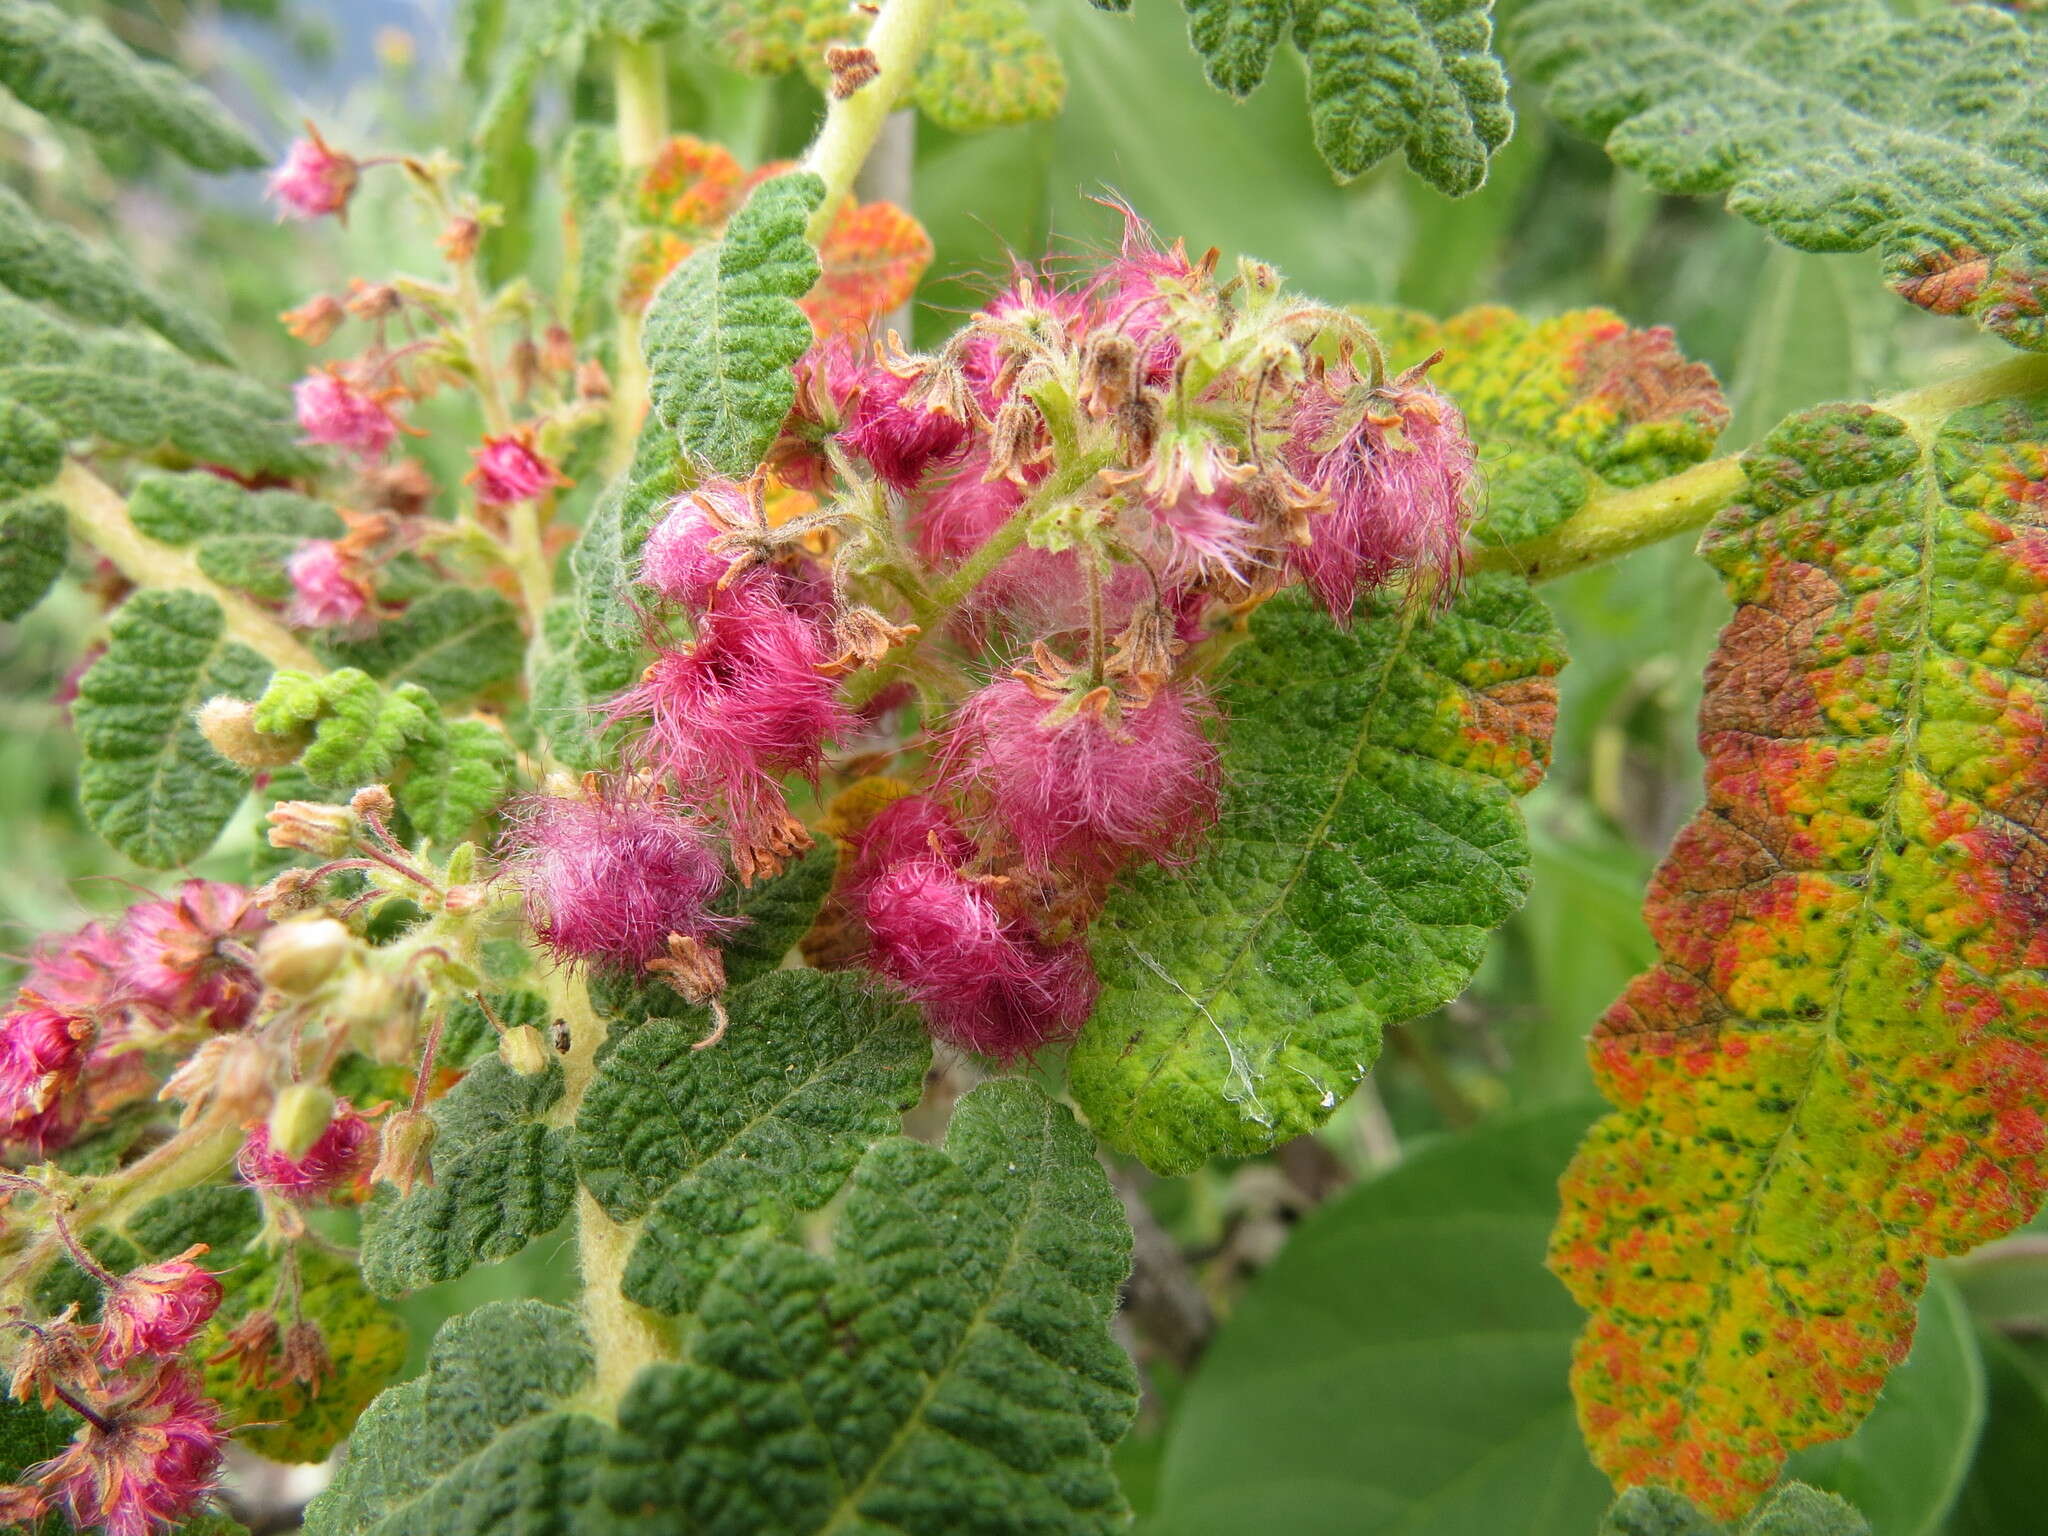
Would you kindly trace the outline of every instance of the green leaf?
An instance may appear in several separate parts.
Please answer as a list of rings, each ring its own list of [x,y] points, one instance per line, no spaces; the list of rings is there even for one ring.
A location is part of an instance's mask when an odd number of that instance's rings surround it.
[[[595,1520],[593,1480],[608,1428],[598,1420],[560,1407],[588,1382],[595,1364],[587,1336],[575,1312],[534,1301],[495,1302],[445,1323],[433,1342],[427,1373],[384,1393],[365,1412],[350,1439],[350,1453],[329,1487],[306,1510],[305,1536],[598,1536],[609,1528]]]
[[[605,1058],[585,1095],[575,1126],[575,1166],[584,1185],[615,1220],[646,1219],[626,1265],[622,1288],[629,1298],[659,1311],[676,1312],[690,1307],[720,1265],[757,1231],[782,1229],[796,1214],[817,1209],[838,1192],[868,1144],[899,1129],[901,1113],[918,1100],[931,1055],[915,1013],[852,975],[793,970],[772,973],[729,993],[730,1032],[715,1050],[694,1050],[705,1028],[695,1019],[655,1019],[634,1030]]]
[[[22,497],[0,503],[0,621],[11,622],[20,618],[40,602],[67,565],[69,550],[68,518],[62,503],[40,497]]]
[[[2048,1367],[2038,1355],[2039,1343],[2033,1340],[2034,1355],[1980,1321],[1976,1336],[1985,1369],[1988,1392],[1986,1423],[1966,1482],[1943,1536],[2004,1536],[2026,1529],[2037,1520],[2041,1505],[2039,1469],[2042,1448],[2048,1445]]]
[[[1778,1489],[1753,1518],[1745,1522],[1737,1536],[1870,1536],[1870,1526],[1853,1507],[1833,1495],[1795,1481]],[[1728,1529],[1695,1507],[1681,1495],[1665,1488],[1639,1487],[1624,1491],[1602,1522],[1599,1536],[1729,1536]]]
[[[64,440],[55,426],[42,415],[16,401],[0,398],[0,497],[41,489],[55,480],[64,460]]]
[[[606,676],[625,653],[637,655],[644,646],[644,624],[627,594],[643,542],[667,501],[691,483],[691,476],[676,439],[651,412],[644,418],[629,467],[609,484],[594,507],[585,532],[570,555],[581,627],[591,650],[576,652],[576,667],[587,676]]]
[[[1296,595],[1265,605],[1225,667],[1218,694],[1230,727],[1224,757],[1227,800],[1208,849],[1188,870],[1145,872],[1120,884],[1093,930],[1101,1002],[1068,1057],[1070,1089],[1104,1140],[1162,1172],[1187,1172],[1212,1155],[1251,1155],[1320,1125],[1372,1066],[1384,1026],[1420,1015],[1459,994],[1479,962],[1491,931],[1520,905],[1528,889],[1529,846],[1515,797],[1537,784],[1546,764],[1564,642],[1544,606],[1519,577],[1481,577],[1442,615],[1428,616],[1384,595],[1362,608],[1354,628],[1342,631]]]
[[[729,223],[721,240],[695,251],[666,279],[649,306],[643,332],[654,409],[690,457],[719,473],[745,476],[757,467],[794,401],[793,366],[814,339],[810,323],[797,303],[817,281],[822,267],[805,234],[806,221],[824,198],[824,182],[815,175],[795,171],[761,183]]]
[[[569,597],[551,603],[544,620],[545,649],[535,673],[533,716],[553,755],[572,770],[592,772],[614,760],[615,742],[600,712],[605,702],[635,682],[646,659],[640,644],[615,649],[591,639],[583,629],[578,604]]]
[[[573,129],[561,150],[567,211],[577,242],[570,327],[588,343],[600,343],[613,332],[619,281],[619,249],[624,229],[618,198],[622,175],[615,135],[591,124]]]
[[[1204,62],[1208,78],[1216,88],[1240,98],[1250,94],[1263,80],[1292,8],[1281,0],[1185,0],[1191,44]]]
[[[1876,0],[1776,0],[1748,5],[1706,0],[1539,0],[1517,16],[1510,42],[1524,73],[1549,87],[1550,108],[1573,130],[1604,141],[1610,155],[1666,192],[1727,195],[1728,207],[1792,246],[1809,251],[1881,250],[1895,291],[1936,314],[1964,313],[2015,346],[2048,350],[2048,47],[2048,37],[1989,5],[1953,6],[1929,15],[1897,13]]]
[[[1021,0],[954,0],[941,10],[929,48],[910,90],[913,102],[934,124],[950,132],[963,133],[1057,117],[1066,97],[1066,77],[1058,56]],[[843,10],[837,19],[840,29],[845,27]]]
[[[263,687],[270,665],[254,652],[227,637],[222,611],[211,598],[193,592],[146,590],[133,595],[110,622],[107,650],[81,678],[73,715],[84,756],[80,777],[81,800],[89,821],[115,848],[149,867],[168,868],[187,863],[210,847],[248,789],[248,773],[215,754],[192,720],[198,705],[219,694],[254,697]]]
[[[266,734],[287,735],[313,725],[313,739],[298,764],[315,784],[333,790],[350,790],[386,780],[409,744],[425,741],[441,726],[437,705],[424,690],[408,682],[388,693],[360,670],[345,668],[316,677],[287,669],[279,671],[257,702],[252,724]]]
[[[729,984],[736,986],[775,970],[786,955],[811,927],[832,883],[837,863],[836,848],[822,843],[787,865],[779,875],[739,888],[719,904],[719,908],[744,922],[721,946]]]
[[[1516,1536],[1583,1536],[1599,1527],[1612,1492],[1586,1456],[1565,1379],[1580,1316],[1544,1270],[1545,1233],[1557,1207],[1555,1171],[1598,1106],[1575,1105],[1500,1118],[1417,1151],[1391,1172],[1350,1189],[1306,1218],[1219,1330],[1178,1405],[1166,1449],[1155,1530],[1175,1536],[1231,1536],[1268,1529],[1294,1536],[1499,1536],[1508,1510]],[[1856,1502],[1882,1536],[1932,1536],[1976,1431],[1966,1395],[1976,1378],[1966,1313],[1950,1285],[1930,1290],[1917,1347],[1846,1458],[1833,1468],[1794,1466],[1792,1474]],[[1885,1486],[1858,1473],[1887,1459],[1907,1464]]]
[[[339,515],[326,503],[285,490],[252,491],[216,474],[198,470],[176,474],[152,471],[138,475],[129,492],[129,515],[139,530],[162,543],[183,547],[226,537],[269,535],[299,541],[316,538],[339,539],[348,530]]]
[[[97,249],[68,228],[47,221],[9,188],[0,187],[0,284],[23,298],[41,301],[88,323],[116,326],[132,322],[152,329],[185,352],[215,362],[228,361],[224,342],[210,322],[153,292],[124,260]]]
[[[751,1536],[889,1530],[926,1536],[966,1532],[1106,1533],[1125,1529],[1129,1515],[1106,1454],[1136,1410],[1135,1375],[1107,1326],[1129,1264],[1129,1232],[1085,1131],[1033,1084],[1015,1079],[984,1085],[961,1099],[943,1151],[898,1137],[879,1143],[860,1164],[836,1229],[831,1263],[786,1240],[758,1239],[739,1252],[706,1289],[689,1361],[645,1369],[623,1399],[605,1492],[624,1536],[696,1530]]]
[[[429,729],[411,751],[412,767],[395,794],[415,831],[444,849],[462,841],[476,822],[496,807],[509,792],[516,763],[516,750],[501,728],[485,720],[460,720]]]
[[[1413,172],[1447,195],[1461,196],[1476,190],[1485,180],[1489,156],[1507,140],[1513,125],[1505,73],[1492,52],[1491,0],[1322,0],[1297,11],[1296,40],[1308,61],[1310,113],[1318,149],[1340,180],[1358,176],[1401,147]]]
[[[374,634],[363,640],[323,640],[315,648],[330,665],[356,668],[388,685],[417,684],[442,702],[460,701],[518,673],[526,646],[516,609],[500,592],[445,585],[408,606],[403,614],[380,625]]]
[[[162,146],[199,169],[218,172],[264,167],[268,157],[212,96],[168,65],[140,60],[96,20],[71,14],[43,0],[7,0],[0,4],[0,83],[36,112],[76,126],[97,137]]]
[[[431,1153],[434,1182],[419,1184],[402,1199],[390,1185],[380,1185],[365,1212],[361,1268],[366,1282],[378,1295],[392,1296],[460,1276],[476,1264],[510,1256],[566,1219],[576,1184],[567,1130],[545,1124],[542,1119],[562,1094],[565,1079],[557,1063],[534,1077],[520,1077],[494,1055],[480,1060],[431,1111],[439,1132]]]
[[[170,1257],[195,1242],[205,1242],[211,1250],[209,1263],[216,1266],[231,1261],[261,1228],[261,1209],[253,1189],[241,1184],[207,1184],[168,1193],[148,1203],[126,1222],[124,1230],[149,1260]]]

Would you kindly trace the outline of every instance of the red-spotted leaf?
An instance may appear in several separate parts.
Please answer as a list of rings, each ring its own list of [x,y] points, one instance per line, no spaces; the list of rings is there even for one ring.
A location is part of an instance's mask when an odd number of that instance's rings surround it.
[[[1729,413],[1710,367],[1683,357],[1669,328],[1633,329],[1614,312],[1592,307],[1535,322],[1501,306],[1482,306],[1440,322],[1408,310],[1367,311],[1398,369],[1442,353],[1430,376],[1463,410],[1485,467],[1486,499],[1474,536],[1484,543],[1509,544],[1537,536],[1572,514],[1603,488],[1635,486],[1676,472],[1708,457]]]
[[[1739,604],[1709,668],[1701,721],[1708,801],[1658,869],[1645,907],[1663,962],[1634,982],[1594,1031],[1593,1067],[1615,1110],[1593,1130],[1567,1175],[1550,1264],[1593,1315],[1577,1349],[1573,1384],[1595,1460],[1621,1485],[1670,1485],[1722,1519],[1740,1514],[1772,1483],[1789,1450],[1851,1432],[1909,1347],[1929,1260],[1996,1238],[2028,1219],[2048,1187],[2048,437],[2048,401],[1977,407],[1943,422],[1910,422],[1869,407],[1826,407],[1790,419],[1746,458],[1747,497],[1720,517],[1701,546]]]
[[[641,174],[633,190],[629,213],[634,222],[646,227],[667,229],[685,237],[701,238],[715,234],[734,211],[743,193],[744,170],[726,147],[686,134],[668,140]]]
[[[917,220],[896,205],[884,202],[857,205],[850,202],[843,207],[819,248],[822,271],[819,281],[802,305],[820,334],[861,329],[909,300],[933,255],[931,240]]]

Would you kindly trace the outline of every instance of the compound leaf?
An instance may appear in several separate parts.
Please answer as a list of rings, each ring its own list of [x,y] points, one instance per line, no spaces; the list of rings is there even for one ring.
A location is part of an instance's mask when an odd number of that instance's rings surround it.
[[[757,1231],[779,1229],[798,1213],[817,1209],[838,1192],[868,1145],[898,1129],[902,1112],[917,1101],[931,1054],[915,1013],[854,975],[792,970],[771,973],[728,994],[731,1029],[716,1050],[694,1050],[705,1029],[697,1019],[656,1019],[635,1028],[604,1059],[584,1098],[575,1127],[576,1165],[583,1184],[615,1220],[646,1219],[621,1286],[629,1299],[669,1313],[690,1307],[721,1262]]]
[[[515,748],[502,729],[486,720],[462,720],[444,723],[436,720],[411,750],[411,768],[395,794],[416,832],[445,848],[462,841],[473,824],[497,805],[509,791],[516,762]]]
[[[1596,1461],[1620,1484],[1667,1483],[1721,1519],[1741,1514],[1774,1479],[1787,1452],[1852,1430],[1910,1344],[1929,1259],[1994,1239],[2028,1219],[2048,1189],[2048,1063],[2039,1026],[2048,967],[2039,943],[2048,865],[2038,723],[2048,709],[2048,535],[2037,507],[2048,472],[2048,402],[1988,405],[1920,424],[1868,407],[1826,407],[1791,418],[1745,457],[1746,497],[1719,517],[1701,545],[1738,605],[1710,665],[1700,719],[1708,801],[1657,870],[1644,909],[1663,962],[1634,982],[1594,1030],[1592,1064],[1615,1111],[1592,1130],[1566,1177],[1550,1263],[1592,1317],[1575,1356],[1574,1385]]]
[[[605,1494],[630,1536],[682,1530],[758,1535],[889,1529],[922,1536],[968,1531],[1103,1533],[1125,1529],[1129,1513],[1106,1454],[1136,1410],[1134,1370],[1107,1326],[1129,1264],[1130,1234],[1086,1133],[1035,1085],[1015,1079],[981,1086],[960,1101],[944,1151],[896,1136],[875,1146],[853,1177],[829,1262],[782,1238],[755,1239],[718,1272],[705,1293],[688,1362],[645,1369],[623,1399]]]
[[[43,0],[6,0],[0,7],[0,83],[28,106],[46,116],[78,126],[94,136],[160,145],[199,169],[218,172],[262,167],[268,157],[212,96],[170,66],[139,59],[96,20],[71,14]]]
[[[69,552],[68,518],[61,502],[30,496],[0,502],[0,621],[16,621],[39,603],[65,568]]]
[[[476,1264],[510,1256],[566,1219],[576,1184],[567,1131],[542,1122],[564,1089],[563,1072],[555,1062],[534,1077],[520,1077],[495,1056],[486,1056],[431,1111],[438,1133],[430,1155],[434,1178],[401,1198],[390,1185],[379,1185],[365,1215],[362,1252],[363,1278],[378,1295],[391,1296],[460,1276]]]
[[[575,1312],[534,1300],[492,1303],[445,1323],[434,1339],[426,1373],[382,1394],[364,1413],[350,1439],[350,1454],[330,1485],[306,1510],[306,1536],[493,1536],[514,1530],[525,1536],[581,1536],[609,1528],[594,1522],[594,1481],[608,1429],[601,1421],[561,1407],[591,1380],[594,1362],[588,1338]]]
[[[227,637],[223,614],[213,598],[189,591],[144,590],[131,597],[111,620],[106,651],[81,678],[73,715],[84,756],[80,774],[80,795],[88,820],[115,848],[149,867],[168,868],[188,862],[210,847],[248,789],[248,773],[215,753],[192,719],[199,704],[221,693],[250,698],[262,690],[270,669],[263,657]]]
[[[824,197],[824,181],[810,173],[789,173],[762,183],[730,221],[722,240],[695,251],[666,279],[648,308],[643,337],[655,410],[689,456],[721,474],[746,475],[757,467],[789,410],[795,394],[792,368],[813,340],[812,327],[798,303],[812,288],[821,272],[818,258],[805,236],[806,221]]]
[[[322,640],[317,647],[323,660],[334,666],[356,668],[388,686],[414,684],[445,703],[465,699],[517,673],[526,645],[515,607],[500,592],[444,585],[408,605],[402,614],[379,625],[375,633],[362,640]]]
[[[1367,310],[1397,369],[1443,353],[1428,377],[1459,404],[1485,467],[1486,503],[1473,535],[1484,543],[1510,544],[1537,536],[1574,513],[1603,488],[1637,486],[1682,470],[1708,457],[1729,413],[1710,367],[1683,358],[1668,328],[1632,329],[1612,311],[1589,308],[1534,322],[1500,306],[1481,306],[1440,322],[1408,310]]]
[[[1161,1172],[1186,1172],[1210,1156],[1254,1154],[1319,1125],[1373,1064],[1384,1025],[1416,1017],[1457,995],[1469,980],[1490,935],[1524,900],[1531,856],[1515,797],[1536,785],[1546,767],[1564,642],[1548,612],[1519,577],[1477,578],[1444,614],[1431,616],[1383,595],[1346,632],[1295,596],[1268,603],[1252,620],[1252,639],[1230,655],[1219,696],[1231,725],[1225,753],[1226,804],[1209,848],[1188,870],[1147,872],[1120,884],[1093,931],[1101,1001],[1069,1056],[1069,1085],[1100,1136]]]
[[[1510,42],[1527,75],[1550,86],[1549,106],[1570,128],[1605,142],[1609,155],[1669,193],[1727,194],[1728,207],[1792,246],[1811,251],[1881,250],[1895,292],[1936,314],[1964,313],[2015,346],[2048,351],[2048,48],[2048,37],[1990,5],[1958,5],[1925,15],[1896,13],[1879,0],[1539,0],[1519,13]]]

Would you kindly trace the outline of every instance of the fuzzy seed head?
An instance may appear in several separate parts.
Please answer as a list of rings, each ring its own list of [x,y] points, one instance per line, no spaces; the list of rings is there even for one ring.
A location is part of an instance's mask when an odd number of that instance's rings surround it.
[[[472,451],[473,467],[465,479],[475,487],[478,502],[486,506],[502,506],[536,498],[553,489],[571,484],[538,450],[529,430],[498,437],[487,437],[482,445]]]
[[[115,1370],[140,1357],[177,1355],[204,1328],[219,1306],[223,1292],[218,1279],[191,1261],[208,1250],[206,1244],[196,1244],[171,1259],[136,1269],[118,1279],[104,1298],[98,1356],[105,1367]]]
[[[156,1536],[183,1521],[217,1485],[225,1435],[218,1406],[202,1393],[197,1376],[185,1366],[167,1361],[101,1410],[109,1428],[87,1423],[65,1453],[23,1474],[40,1483],[52,1501],[63,1506],[76,1530],[102,1529],[106,1536]]]
[[[272,1125],[285,1115],[288,1140],[300,1140],[304,1131],[295,1118],[299,1112],[287,1106],[294,1090],[289,1087],[280,1097],[269,1122],[256,1125],[248,1133],[236,1163],[243,1181],[296,1204],[347,1194],[364,1183],[377,1151],[376,1128],[345,1099],[333,1103],[331,1117],[296,1157],[273,1143]]]
[[[267,191],[288,218],[309,219],[343,214],[359,182],[360,166],[354,158],[325,144],[318,133],[309,127],[308,136],[292,142],[282,163],[273,171]]]
[[[380,457],[388,450],[401,428],[386,402],[387,392],[372,391],[351,381],[340,369],[332,367],[313,372],[293,387],[296,420],[307,441],[352,453],[366,460]]]
[[[251,892],[239,886],[196,879],[185,881],[173,898],[143,903],[129,909],[121,928],[126,963],[122,975],[127,994],[163,1021],[201,1022],[218,1031],[239,1029],[250,1019],[261,997],[262,985],[248,961],[249,949],[270,925]]]

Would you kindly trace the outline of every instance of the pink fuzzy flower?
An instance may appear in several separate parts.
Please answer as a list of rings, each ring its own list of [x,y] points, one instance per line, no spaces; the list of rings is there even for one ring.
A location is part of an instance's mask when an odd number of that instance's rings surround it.
[[[1444,589],[1456,582],[1462,568],[1462,543],[1475,464],[1473,448],[1455,404],[1412,373],[1361,399],[1333,374],[1328,389],[1305,389],[1294,420],[1288,454],[1293,471],[1307,484],[1329,496],[1330,510],[1312,520],[1312,544],[1293,552],[1292,561],[1324,607],[1338,618],[1348,617],[1360,592],[1381,585],[1401,568],[1432,575]]]
[[[984,325],[970,338],[964,350],[962,369],[985,413],[993,417],[1008,392],[1016,358],[1023,348],[1034,345],[1047,350],[1068,350],[1077,346],[1090,317],[1085,296],[1066,292],[1030,269],[1020,266],[1013,271],[1011,283],[977,312],[988,321],[1000,322],[999,326]]]
[[[472,451],[473,467],[464,480],[475,486],[478,502],[486,506],[502,506],[536,498],[552,489],[572,484],[537,451],[531,431],[519,431],[503,437],[487,437],[482,445]]]
[[[286,615],[293,624],[303,628],[339,628],[357,625],[368,612],[370,593],[352,574],[337,542],[318,538],[302,544],[287,561],[286,570],[294,591]]]
[[[262,985],[251,966],[249,947],[270,924],[250,891],[236,885],[193,879],[183,883],[174,897],[137,904],[126,915],[120,928],[125,962],[121,976],[125,995],[167,1023],[202,1022],[218,1031],[238,1029],[247,1022],[261,997]]]
[[[167,1362],[100,1411],[106,1427],[87,1422],[69,1448],[56,1458],[24,1472],[23,1479],[40,1483],[52,1499],[64,1505],[73,1528],[103,1530],[106,1536],[155,1536],[182,1522],[217,1487],[224,1435],[218,1406],[202,1393],[196,1373],[177,1363]]]
[[[303,1155],[295,1159],[272,1147],[268,1125],[259,1122],[248,1133],[236,1160],[242,1181],[299,1204],[337,1195],[366,1182],[380,1145],[375,1126],[344,1098],[336,1102],[332,1119]]]
[[[731,605],[721,602],[702,618],[694,646],[660,650],[638,684],[613,701],[612,718],[644,717],[649,725],[643,748],[688,799],[725,795],[735,852],[784,844],[789,823],[779,781],[792,772],[816,778],[826,739],[854,729],[825,668],[832,656],[816,625],[789,608],[768,604]]]
[[[920,858],[937,858],[948,867],[958,869],[973,856],[973,845],[943,806],[925,795],[908,795],[885,806],[853,839],[853,856],[847,867],[846,887],[856,893],[902,864]]]
[[[126,964],[126,950],[119,936],[95,922],[73,933],[43,940],[34,949],[23,988],[59,1010],[89,1015],[105,1008],[118,987],[118,974]]]
[[[306,137],[292,142],[285,159],[274,171],[267,190],[288,216],[310,220],[330,214],[343,216],[359,181],[360,165],[353,157],[329,147],[309,123]]]
[[[642,547],[639,580],[672,601],[698,613],[710,608],[720,592],[729,593],[728,604],[739,607],[754,599],[802,603],[808,600],[807,583],[781,566],[745,566],[740,555],[713,552],[710,545],[723,536],[759,526],[761,519],[747,487],[725,478],[713,478],[677,498],[650,532]]]
[[[703,826],[672,813],[658,801],[611,788],[588,800],[536,795],[514,802],[505,841],[508,875],[523,892],[533,932],[561,958],[631,972],[664,955],[670,933],[707,940],[728,925],[709,910],[725,879],[725,869]]]
[[[879,364],[866,368],[839,439],[845,447],[864,458],[884,483],[903,493],[915,488],[929,467],[956,457],[967,443],[968,424],[956,415],[911,397],[919,378]]]
[[[1217,751],[1202,729],[1207,707],[1193,690],[1164,688],[1142,707],[1120,707],[1105,689],[1061,699],[1041,685],[1016,677],[1000,677],[962,703],[941,755],[941,776],[952,789],[982,793],[1030,867],[1043,872],[1056,867],[1104,878],[1133,855],[1165,863],[1182,861],[1218,815],[1220,770]]]
[[[899,864],[863,884],[855,899],[869,938],[868,963],[922,1003],[931,1032],[952,1044],[1006,1061],[1028,1055],[1042,1046],[1076,1034],[1092,1009],[1097,984],[1082,944],[1044,946],[1001,915],[986,889],[929,852]]]
[[[189,1261],[208,1250],[206,1244],[196,1244],[172,1259],[135,1269],[117,1279],[105,1297],[98,1348],[101,1365],[114,1370],[143,1355],[164,1356],[179,1353],[205,1326],[219,1306],[224,1291],[216,1277]]]
[[[336,367],[329,367],[314,371],[293,387],[297,423],[309,442],[338,448],[369,460],[385,454],[401,428],[385,401],[400,392],[392,390],[374,391],[359,386]]]
[[[39,1155],[65,1146],[76,1134],[85,1115],[84,1099],[78,1090],[97,1031],[91,1017],[57,1008],[25,989],[0,1027],[0,1143],[25,1147]]]
[[[1264,541],[1257,527],[1242,515],[1237,487],[1250,472],[1232,460],[1213,439],[1203,435],[1191,441],[1164,443],[1155,451],[1155,466],[1143,483],[1143,495],[1132,516],[1139,525],[1129,531],[1134,544],[1148,555],[1166,583],[1175,586],[1242,578],[1263,551]]]
[[[1103,267],[1089,287],[1087,297],[1098,323],[1125,336],[1138,347],[1148,382],[1161,386],[1169,380],[1180,353],[1179,341],[1167,331],[1174,317],[1173,295],[1192,293],[1202,276],[1178,242],[1169,250],[1160,250],[1148,228],[1128,209],[1124,209],[1126,226],[1118,255]]]

